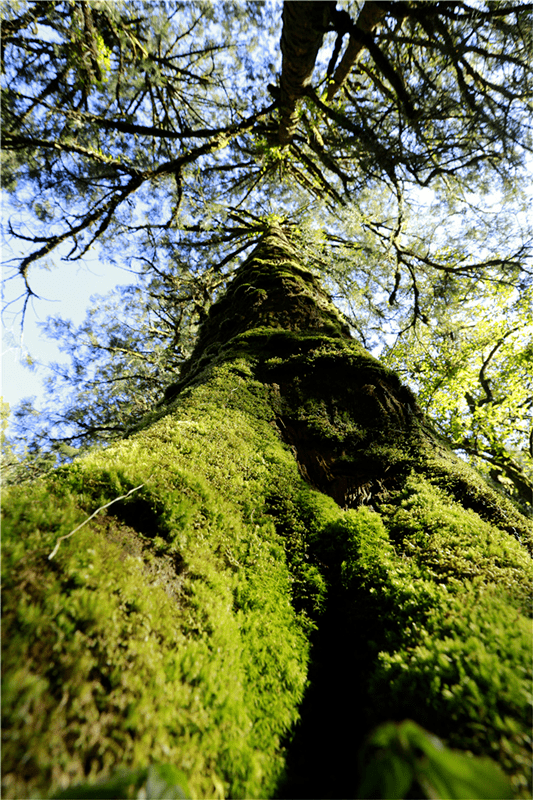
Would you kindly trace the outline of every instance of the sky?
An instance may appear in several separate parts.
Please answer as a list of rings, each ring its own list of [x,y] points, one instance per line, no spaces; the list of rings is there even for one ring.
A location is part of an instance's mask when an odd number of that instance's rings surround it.
[[[48,268],[42,269],[40,260],[30,267],[31,287],[38,297],[31,300],[26,311],[23,330],[21,330],[22,301],[7,305],[24,291],[21,279],[8,280],[13,271],[9,263],[16,263],[16,257],[25,256],[35,248],[29,245],[18,248],[12,239],[7,241],[4,233],[4,240],[0,242],[3,286],[1,304],[3,310],[1,327],[2,361],[0,395],[12,410],[23,398],[43,395],[43,382],[48,372],[46,365],[53,361],[65,360],[57,347],[57,343],[43,336],[39,326],[49,316],[59,316],[79,324],[85,317],[92,294],[105,295],[118,285],[135,283],[132,273],[99,258],[97,247],[92,251],[93,255],[78,261],[66,262],[60,259],[71,248],[68,244],[53,251],[47,260]],[[268,51],[268,58],[280,68],[281,56],[278,45],[280,30],[276,27],[275,32],[269,35],[264,30],[260,47]],[[4,232],[7,221],[13,213],[20,222],[21,212],[11,206],[9,196],[3,191],[0,196],[0,215]],[[275,0],[270,1],[267,12],[281,18],[281,4]],[[46,38],[53,35],[50,29],[41,27],[38,33]],[[31,370],[27,365],[28,356],[34,362]],[[243,70],[243,80],[247,77]]]
[[[2,317],[2,357],[1,396],[12,408],[24,397],[43,395],[43,381],[47,374],[46,365],[52,361],[64,360],[55,342],[43,337],[39,325],[49,316],[59,316],[70,319],[79,324],[84,319],[92,294],[105,295],[117,285],[133,283],[133,277],[131,273],[112,264],[98,259],[98,251],[80,261],[68,262],[62,261],[59,254],[49,261],[50,269],[34,268],[31,274],[31,287],[38,297],[29,302],[22,330],[21,301],[13,303],[4,310]],[[21,280],[9,280],[9,264],[3,268],[3,306],[18,297],[22,290]],[[2,261],[4,265],[14,256],[14,252],[5,242],[2,247]],[[2,205],[2,221],[7,221],[9,210],[8,205],[5,201]],[[35,362],[31,370],[26,364],[28,356]]]

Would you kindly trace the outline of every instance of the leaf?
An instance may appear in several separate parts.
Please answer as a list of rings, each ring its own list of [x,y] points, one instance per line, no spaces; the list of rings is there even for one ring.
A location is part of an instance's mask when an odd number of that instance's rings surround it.
[[[499,767],[488,758],[480,758],[447,748],[440,740],[410,719],[398,724],[390,722],[383,724],[376,729],[361,752],[360,760],[362,776],[357,796],[361,798],[384,798],[394,800],[405,797],[415,781],[424,792],[424,796],[432,800],[511,800],[514,795],[509,781]]]
[[[80,784],[53,795],[54,800],[120,800],[135,797],[139,800],[189,800],[190,795],[185,774],[172,765],[165,764],[161,765],[152,765],[147,768],[114,773],[109,779],[95,784]]]
[[[172,765],[153,765],[149,767],[145,786],[141,788],[137,796],[139,798],[146,798],[146,800],[188,800],[190,797],[186,776],[178,769]]]
[[[391,800],[401,800],[405,795],[413,783],[413,769],[405,760],[391,752],[386,751],[369,763],[365,770],[364,777],[360,785],[357,796],[360,798],[381,797]]]
[[[447,750],[433,754],[426,765],[420,765],[417,778],[429,798],[449,798],[449,800],[463,800],[467,798],[474,800],[506,800],[514,797],[509,781],[496,764],[488,759],[477,758],[458,752]]]

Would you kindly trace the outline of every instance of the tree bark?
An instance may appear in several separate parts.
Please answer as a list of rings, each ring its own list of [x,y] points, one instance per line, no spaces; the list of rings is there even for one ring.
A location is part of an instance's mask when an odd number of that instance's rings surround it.
[[[381,720],[411,718],[457,747],[496,758],[511,777],[518,796],[527,797],[530,664],[531,527],[527,520],[449,451],[424,418],[411,391],[355,341],[316,277],[305,266],[281,227],[271,226],[260,245],[239,269],[225,296],[212,307],[190,362],[160,408],[126,440],[56,471],[40,482],[11,491],[4,501],[4,797],[20,798],[62,789],[85,778],[95,780],[113,769],[167,761],[185,771],[194,797],[341,797],[355,794],[354,755],[366,734]],[[63,542],[51,561],[53,546],[98,508],[138,486],[137,492],[109,507]]]
[[[339,65],[336,69],[332,81],[328,86],[327,97],[328,101],[331,101],[337,92],[342,86],[360,55],[364,47],[364,43],[358,35],[358,30],[364,34],[371,34],[386,15],[386,8],[380,2],[365,2],[358,17],[356,25],[356,31],[352,30],[347,47]]]
[[[329,0],[321,0],[314,2],[295,0],[285,0],[283,8],[283,26],[281,42],[282,60],[282,70],[280,82],[280,109],[279,144],[283,147],[292,140],[298,124],[297,105],[298,99],[305,93],[305,89],[311,79],[316,59],[336,3]]]
[[[280,85],[280,122],[278,136],[279,145],[283,147],[291,142],[297,129],[298,121],[297,105],[311,80],[318,52],[322,45],[324,34],[328,29],[335,30],[336,19],[348,18],[349,26],[344,32],[350,32],[348,45],[328,87],[327,97],[329,102],[345,81],[365,45],[361,37],[372,33],[386,14],[386,9],[380,3],[370,2],[364,3],[356,23],[351,22],[346,12],[336,12],[336,3],[329,0],[320,0],[320,2],[301,2],[301,0],[285,0],[283,8],[283,26],[281,42],[281,50],[283,55]],[[342,31],[338,31],[338,35],[342,36]],[[329,27],[332,22],[334,27]]]

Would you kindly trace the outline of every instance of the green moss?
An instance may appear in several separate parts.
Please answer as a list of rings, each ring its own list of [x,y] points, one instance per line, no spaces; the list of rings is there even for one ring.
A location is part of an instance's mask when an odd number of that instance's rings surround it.
[[[346,610],[346,633],[365,643],[369,663],[366,692],[368,721],[414,717],[455,747],[493,757],[511,774],[518,795],[528,797],[528,766],[531,760],[531,719],[529,702],[531,693],[531,605],[533,570],[530,558],[516,540],[482,520],[477,514],[462,507],[418,475],[412,475],[397,498],[379,514],[367,508],[346,512],[328,525],[315,541],[322,558],[338,570],[341,600]]]
[[[303,718],[303,760],[289,763],[297,785],[326,796],[308,765],[313,763],[327,783],[333,773],[340,775],[337,796],[347,796],[353,781],[353,755],[365,734],[382,719],[411,717],[455,746],[497,758],[513,778],[518,795],[527,796],[531,562],[523,545],[530,536],[528,523],[447,450],[423,418],[410,391],[346,334],[341,319],[309,271],[295,267],[286,241],[274,236],[268,247],[248,260],[225,299],[214,307],[191,364],[166,400],[128,439],[56,471],[42,481],[11,490],[4,499],[4,695],[4,797],[37,797],[84,779],[95,780],[119,767],[139,768],[160,761],[182,770],[195,797],[268,797],[279,791],[290,737],[298,718],[308,676],[310,641],[314,647],[309,707],[322,708],[314,728]],[[60,545],[56,558],[47,559],[55,544],[96,509],[142,484],[142,488],[105,510]],[[346,736],[346,713],[350,713],[351,739]]]
[[[507,531],[516,539],[533,555],[533,523],[522,515],[508,498],[497,492],[485,482],[483,478],[457,457],[450,453],[444,452],[439,459],[435,459],[435,452],[429,452],[424,469],[424,473],[434,485],[442,488],[460,503],[463,507],[472,509],[485,519],[500,528]]]
[[[135,767],[157,760],[174,763],[187,774],[194,796],[268,796],[284,763],[281,740],[295,721],[305,685],[309,620],[290,603],[294,582],[309,586],[312,596],[323,590],[316,576],[288,569],[283,540],[265,511],[271,497],[302,486],[295,465],[268,422],[270,414],[261,385],[249,385],[228,367],[219,370],[212,383],[191,391],[179,410],[131,439],[57,471],[48,481],[13,491],[6,499],[4,529],[4,730],[8,732],[3,749],[5,796],[18,797],[40,795],[86,777],[96,779],[118,764]],[[47,559],[58,537],[70,532],[91,510],[142,483],[144,487],[63,541],[53,562]],[[283,530],[299,540],[287,517]]]

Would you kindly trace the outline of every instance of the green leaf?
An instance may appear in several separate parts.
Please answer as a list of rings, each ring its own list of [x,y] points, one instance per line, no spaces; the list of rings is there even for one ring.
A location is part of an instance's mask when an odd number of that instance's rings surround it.
[[[426,765],[418,765],[417,778],[429,798],[446,798],[450,800],[463,800],[468,797],[474,800],[505,800],[513,798],[513,794],[509,781],[496,764],[488,759],[477,758],[458,752],[447,750],[433,754]]]
[[[141,788],[137,796],[139,798],[146,798],[146,800],[188,800],[190,797],[186,776],[178,769],[172,765],[154,765],[149,767],[145,786]]]
[[[405,795],[413,783],[413,770],[410,764],[404,759],[391,752],[385,751],[369,763],[366,769],[358,791],[358,798],[381,797],[391,800],[401,800]]]
[[[190,795],[185,774],[172,765],[164,764],[162,765],[152,765],[148,768],[114,773],[109,779],[95,784],[81,784],[69,788],[53,796],[54,800],[120,800],[135,797],[141,800],[189,800]]]
[[[489,759],[475,757],[448,748],[437,738],[409,719],[399,724],[388,722],[378,727],[371,736],[361,753],[360,761],[362,776],[357,796],[361,798],[383,798],[389,800],[404,798],[415,780],[429,800],[511,800],[514,795],[508,779],[496,764]]]

